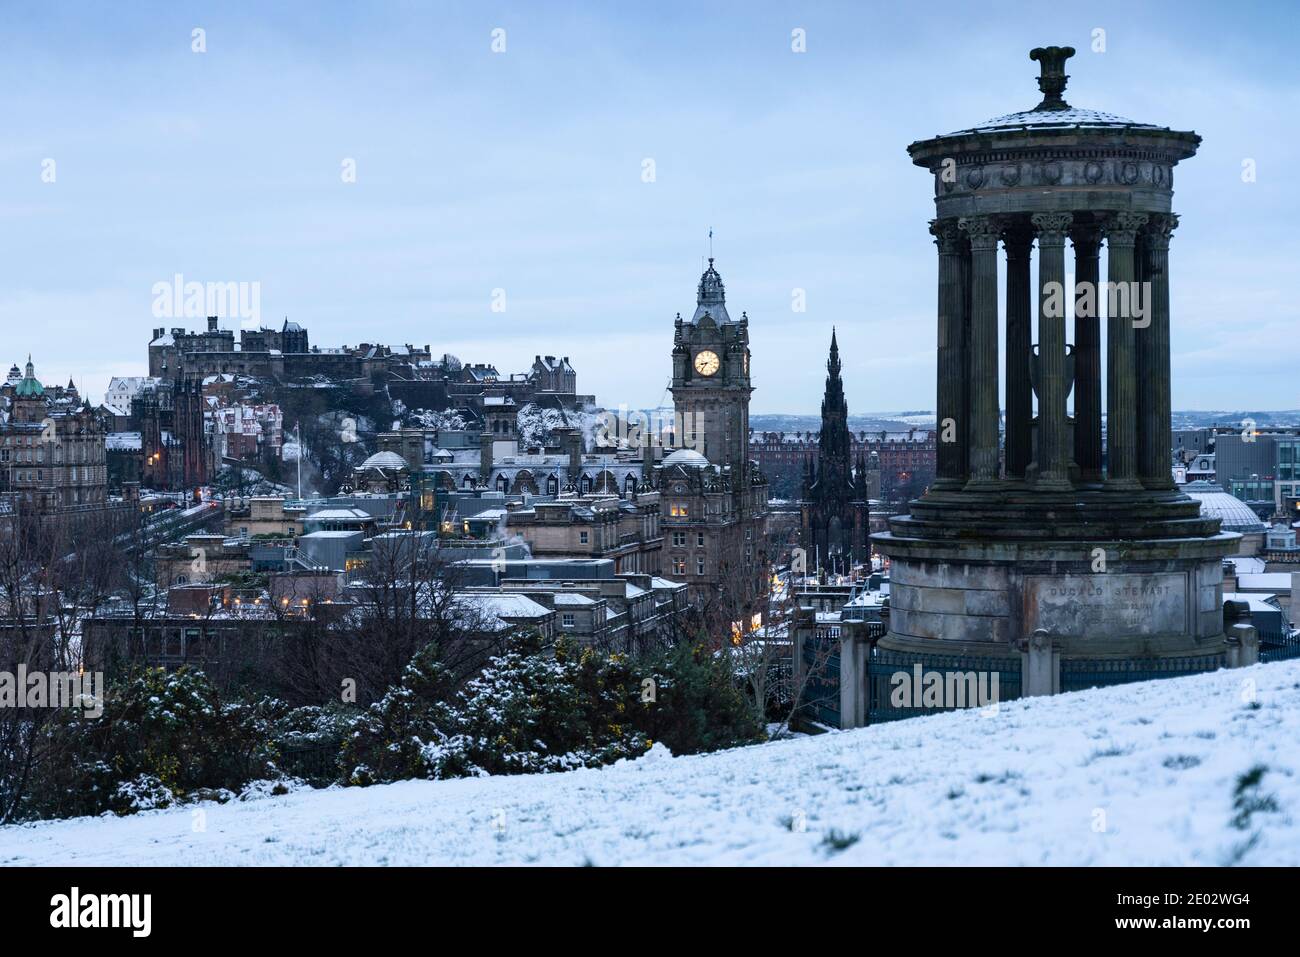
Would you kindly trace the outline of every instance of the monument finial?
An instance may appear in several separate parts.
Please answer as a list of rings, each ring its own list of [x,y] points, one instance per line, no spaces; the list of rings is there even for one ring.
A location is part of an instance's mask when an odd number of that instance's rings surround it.
[[[1059,111],[1069,109],[1069,104],[1061,97],[1069,78],[1065,71],[1065,61],[1076,53],[1073,47],[1050,46],[1035,48],[1030,53],[1030,58],[1040,62],[1041,74],[1037,81],[1044,98],[1033,110],[1038,111]]]

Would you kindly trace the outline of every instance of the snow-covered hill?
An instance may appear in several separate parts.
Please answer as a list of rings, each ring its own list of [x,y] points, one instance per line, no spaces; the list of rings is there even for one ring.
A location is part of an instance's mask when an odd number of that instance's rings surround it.
[[[996,715],[963,712],[695,757],[670,758],[657,749],[638,761],[605,769],[538,776],[404,783],[367,789],[336,789],[191,809],[0,828],[0,864],[116,865],[269,864],[1036,864],[1065,865],[1300,864],[1300,665],[1299,661],[1005,704]]]

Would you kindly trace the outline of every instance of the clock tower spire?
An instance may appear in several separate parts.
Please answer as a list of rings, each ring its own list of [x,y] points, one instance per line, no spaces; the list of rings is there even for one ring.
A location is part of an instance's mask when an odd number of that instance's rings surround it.
[[[672,395],[676,412],[685,434],[678,441],[703,454],[710,463],[730,471],[734,485],[741,488],[749,477],[748,437],[749,433],[748,414],[751,389],[747,314],[733,320],[728,312],[723,281],[711,256],[697,286],[697,306],[689,321],[678,316],[674,328]]]
[[[723,282],[711,255],[698,283],[696,308],[687,320],[679,312],[674,323],[672,385],[677,449],[665,456],[656,474],[665,539],[666,576],[689,584],[691,598],[709,609],[706,624],[716,641],[735,640],[761,625],[761,598],[767,593],[769,568],[766,546],[767,481],[749,459],[750,358],[747,314],[733,320],[728,311]]]

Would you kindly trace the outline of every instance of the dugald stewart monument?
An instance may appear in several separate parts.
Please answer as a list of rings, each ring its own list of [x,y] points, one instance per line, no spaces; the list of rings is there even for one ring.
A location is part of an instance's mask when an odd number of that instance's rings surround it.
[[[878,646],[896,664],[941,665],[935,655],[1025,663],[1018,678],[1023,694],[1053,693],[1074,672],[1127,671],[1191,672],[1222,667],[1226,650],[1222,598],[1222,558],[1237,551],[1238,534],[1225,532],[1173,483],[1170,467],[1170,237],[1179,220],[1172,210],[1174,167],[1197,152],[1199,135],[1071,106],[1064,98],[1071,47],[1045,47],[1030,52],[1041,68],[1038,106],[909,145],[910,158],[933,175],[936,215],[930,225],[938,250],[937,481],[872,540],[892,561],[889,631]],[[999,376],[999,323],[1005,323],[1005,382]],[[1066,243],[1073,249],[1075,286],[1066,290]],[[1000,247],[1005,250],[1005,303],[999,303]],[[1036,289],[1031,283],[1031,259],[1038,256]]]

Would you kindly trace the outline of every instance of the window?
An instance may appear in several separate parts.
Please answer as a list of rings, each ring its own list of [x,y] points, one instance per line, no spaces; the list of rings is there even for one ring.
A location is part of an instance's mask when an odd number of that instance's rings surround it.
[[[697,568],[696,573],[698,575],[705,575],[705,559],[702,557],[698,557],[696,561]]]
[[[683,503],[673,503],[670,507],[670,514],[672,517],[685,518],[689,517],[689,509],[687,504]]]
[[[672,563],[673,567],[673,573],[679,575],[684,575],[686,572],[686,563],[684,558],[674,558]]]
[[[575,625],[575,615],[572,613],[564,613],[562,617],[562,624],[564,628],[573,628]]]
[[[579,539],[580,543],[585,544],[589,543],[589,531],[579,531]]]
[[[705,547],[705,534],[702,532],[697,532],[697,547]]]
[[[682,531],[673,531],[672,544],[676,547],[685,547],[686,533]]]

